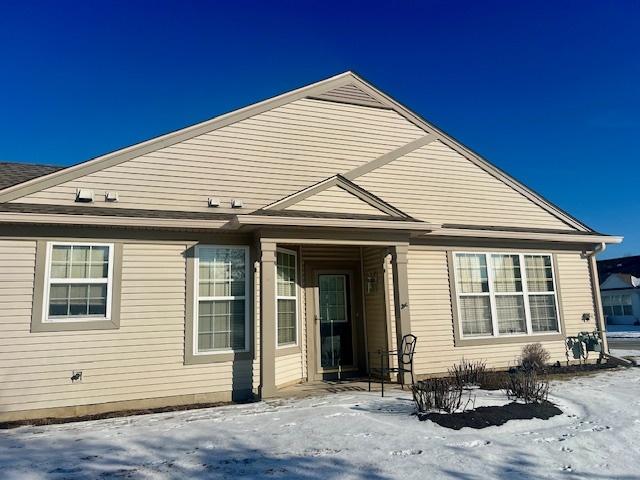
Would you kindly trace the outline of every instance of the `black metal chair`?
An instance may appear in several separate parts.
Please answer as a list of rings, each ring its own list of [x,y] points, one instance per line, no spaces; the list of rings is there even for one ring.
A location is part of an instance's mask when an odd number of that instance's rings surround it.
[[[411,385],[414,385],[413,359],[416,346],[417,337],[411,334],[408,334],[402,337],[399,350],[368,352],[368,388],[371,392],[372,375],[375,374],[379,375],[381,380],[381,394],[384,398],[384,388],[385,378],[388,374],[397,373],[399,377],[401,388],[404,389],[404,374],[408,372],[411,376]],[[374,367],[372,363],[372,355],[379,357],[379,367]],[[394,356],[397,360],[397,366],[391,366],[390,358]]]

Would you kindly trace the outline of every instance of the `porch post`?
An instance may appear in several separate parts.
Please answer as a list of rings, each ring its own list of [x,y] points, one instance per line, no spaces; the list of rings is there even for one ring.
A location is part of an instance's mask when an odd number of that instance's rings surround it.
[[[261,263],[260,267],[261,275],[260,295],[261,299],[261,311],[260,364],[260,395],[262,399],[274,396],[277,390],[275,380],[276,326],[276,300],[275,296],[276,266],[276,243],[270,240],[260,239]]]
[[[392,257],[394,296],[394,301],[396,324],[397,348],[400,349],[401,341],[403,336],[411,333],[411,326],[409,302],[408,263],[408,245],[396,245],[391,249]],[[406,373],[403,380],[405,384],[411,383],[411,376]]]

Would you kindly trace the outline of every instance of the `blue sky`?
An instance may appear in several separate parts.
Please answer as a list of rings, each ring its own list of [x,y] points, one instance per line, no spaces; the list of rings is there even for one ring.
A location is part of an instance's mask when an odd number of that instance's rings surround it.
[[[609,247],[606,257],[640,253],[640,2],[619,0],[615,2],[497,2],[399,1],[393,2],[265,1],[201,2],[193,1],[15,2],[4,4],[0,18],[0,160],[68,165],[196,122],[351,68],[562,208],[598,230],[627,237],[621,247]]]

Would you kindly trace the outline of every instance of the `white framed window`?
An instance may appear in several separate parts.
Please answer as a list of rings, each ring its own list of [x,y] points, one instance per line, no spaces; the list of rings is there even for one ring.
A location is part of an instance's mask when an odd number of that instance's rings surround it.
[[[298,342],[298,306],[297,255],[295,251],[278,248],[276,254],[277,258],[276,267],[276,307],[277,329],[277,346],[281,347],[296,346]]]
[[[528,254],[500,252],[493,253],[475,252],[455,252],[454,257],[454,275],[457,299],[459,328],[463,338],[490,337],[559,333],[558,307],[552,258],[550,254]]]
[[[603,309],[606,316],[633,316],[632,296],[628,294],[616,294],[614,295],[603,295],[602,297]]]
[[[43,323],[99,321],[111,319],[112,290],[113,282],[113,244],[103,243],[47,242],[46,258],[45,289],[43,305]]]
[[[249,276],[246,269],[249,264],[249,248],[244,246],[197,245],[196,249],[194,278],[196,291],[194,310],[194,354],[206,354],[231,351],[240,352],[249,350],[249,310],[247,302],[249,287]]]

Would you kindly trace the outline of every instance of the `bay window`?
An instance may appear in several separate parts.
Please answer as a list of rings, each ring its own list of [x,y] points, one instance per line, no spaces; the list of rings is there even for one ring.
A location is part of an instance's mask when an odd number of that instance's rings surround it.
[[[551,255],[544,254],[494,253],[454,253],[454,277],[460,330],[463,337],[492,337],[554,333],[559,332],[559,327],[554,275]]]

